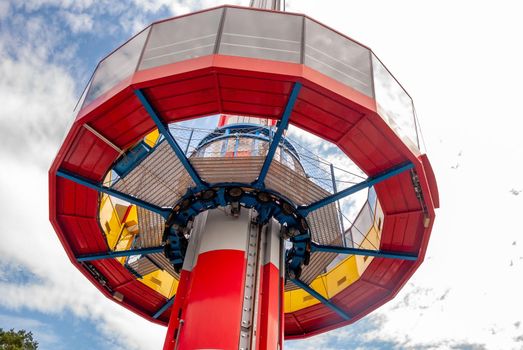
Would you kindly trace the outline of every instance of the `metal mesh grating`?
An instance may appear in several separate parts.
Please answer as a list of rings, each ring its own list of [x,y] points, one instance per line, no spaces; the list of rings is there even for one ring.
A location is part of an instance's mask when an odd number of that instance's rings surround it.
[[[139,230],[140,234],[138,238],[137,244],[140,248],[155,247],[159,246],[162,242],[162,238],[165,225],[165,221],[160,215],[137,206],[138,219],[139,225]]]
[[[273,161],[269,169],[265,182],[267,187],[277,191],[283,195],[289,198],[299,205],[309,204],[330,195],[331,193],[325,190],[302,175],[290,169],[286,166],[277,161]]]
[[[150,254],[149,257],[155,264],[163,270],[167,271],[170,274],[177,279],[179,279],[179,275],[174,269],[169,261],[165,256],[163,253],[153,253],[155,254]]]
[[[161,253],[156,253],[140,257],[139,259],[129,264],[129,266],[139,274],[143,276],[158,270],[163,270],[167,272],[174,277],[179,280],[179,275],[174,269],[167,258]]]
[[[333,203],[318,209],[310,213],[307,219],[310,228],[313,241],[320,244],[332,244],[336,241],[341,243],[341,233],[339,211],[338,211],[335,203]]]
[[[190,161],[203,180],[211,183],[230,182],[252,183],[258,176],[264,160],[264,157],[237,157],[233,158],[215,157],[193,157]]]
[[[143,200],[161,207],[172,207],[177,200],[186,192],[187,188],[194,186],[194,184],[183,166],[166,141],[160,143],[156,149],[140,164],[126,176],[118,181],[112,188],[137,197]]]
[[[131,268],[139,274],[139,275],[144,276],[148,274],[157,270],[158,270],[158,266],[157,266],[146,256],[142,256],[142,257],[135,261],[129,264]]]

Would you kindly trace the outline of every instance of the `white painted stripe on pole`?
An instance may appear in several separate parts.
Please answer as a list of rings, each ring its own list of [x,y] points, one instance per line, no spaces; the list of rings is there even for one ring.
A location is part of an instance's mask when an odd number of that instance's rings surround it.
[[[216,209],[208,210],[207,218],[203,235],[199,249],[198,254],[200,254],[211,251],[222,250],[237,250],[245,252],[247,245],[248,234],[250,225],[250,219],[249,210],[241,209],[239,217],[226,215],[224,211],[220,209]]]
[[[267,225],[267,231],[266,248],[263,261],[263,265],[266,265],[268,263],[272,263],[276,268],[280,269],[280,247],[281,233],[280,235],[281,226],[275,219],[271,219]]]
[[[189,241],[188,247],[186,253],[183,266],[183,270],[192,271],[196,264],[197,258],[197,253],[200,249],[200,245],[205,229],[207,219],[208,211],[206,211],[197,215],[193,222],[193,227]]]

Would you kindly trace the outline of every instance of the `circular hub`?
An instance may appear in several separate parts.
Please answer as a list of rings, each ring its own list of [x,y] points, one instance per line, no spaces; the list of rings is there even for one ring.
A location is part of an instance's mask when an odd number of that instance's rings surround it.
[[[286,252],[286,269],[291,272],[293,276],[299,276],[303,265],[308,265],[311,251],[311,236],[306,219],[299,212],[296,205],[292,201],[273,191],[257,188],[249,184],[222,184],[198,192],[191,190],[177,202],[167,220],[163,238],[165,246],[165,254],[178,272],[182,267],[188,244],[190,224],[197,215],[205,211],[219,207],[228,207],[231,215],[237,215],[241,207],[256,210],[258,214],[257,219],[262,225],[274,217],[285,229],[286,235],[293,247]]]

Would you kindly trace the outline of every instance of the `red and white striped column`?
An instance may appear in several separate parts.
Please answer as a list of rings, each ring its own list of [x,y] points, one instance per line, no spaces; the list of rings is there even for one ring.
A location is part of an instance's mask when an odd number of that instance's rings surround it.
[[[213,209],[199,215],[195,220],[171,316],[163,350],[228,349],[246,349],[275,350],[282,349],[283,275],[280,271],[283,259],[283,253],[280,235],[280,225],[274,221],[261,225],[256,223],[256,211],[242,208],[238,217],[228,215],[221,209]]]

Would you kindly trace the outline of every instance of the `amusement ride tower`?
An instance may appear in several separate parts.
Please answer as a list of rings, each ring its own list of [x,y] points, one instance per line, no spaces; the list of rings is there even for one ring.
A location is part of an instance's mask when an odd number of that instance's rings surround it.
[[[426,155],[419,149],[419,130],[411,98],[370,49],[304,15],[281,12],[279,1],[251,1],[251,7],[223,6],[153,23],[100,62],[82,96],[76,118],[50,170],[50,219],[71,261],[104,295],[149,320],[168,326],[164,349],[283,349],[283,339],[298,339],[348,325],[393,298],[423,260],[439,200],[435,178]],[[287,136],[290,124],[332,145],[366,176],[342,190],[331,163],[330,169]],[[368,188],[368,196],[354,220],[346,220],[347,206],[340,203],[351,194]],[[217,127],[206,131],[203,126],[219,118]],[[313,176],[320,168],[327,179]]]

